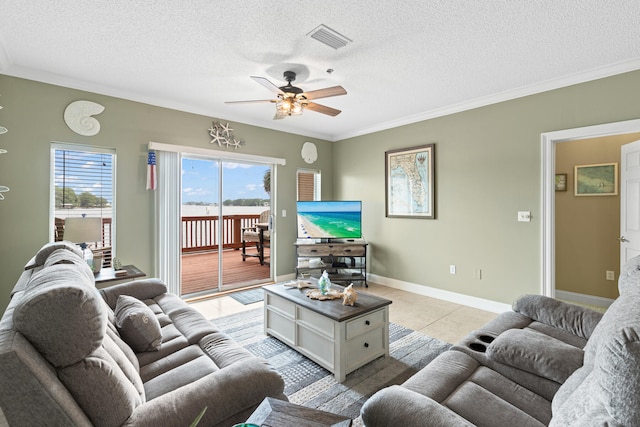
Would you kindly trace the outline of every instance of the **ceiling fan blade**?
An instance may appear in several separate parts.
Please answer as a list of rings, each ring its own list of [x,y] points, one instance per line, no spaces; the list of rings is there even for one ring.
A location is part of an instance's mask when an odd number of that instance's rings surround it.
[[[251,103],[275,103],[279,100],[247,100],[243,101],[227,101],[224,103],[229,104],[233,104],[238,103],[236,104]]]
[[[280,95],[285,93],[277,86],[265,78],[256,76],[251,76],[251,80],[252,79],[266,88],[274,93]]]
[[[300,94],[304,96],[308,99],[316,99],[336,96],[343,95],[347,94],[347,92],[341,85],[312,91],[311,91]]]
[[[341,110],[336,109],[319,104],[311,102],[307,102],[306,109],[310,110],[335,117],[336,116],[341,113]]]

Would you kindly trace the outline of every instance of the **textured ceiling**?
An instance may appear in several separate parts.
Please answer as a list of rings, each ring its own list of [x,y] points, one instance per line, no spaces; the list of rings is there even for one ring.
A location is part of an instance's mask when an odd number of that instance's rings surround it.
[[[113,0],[102,2],[91,0],[2,0],[0,19],[0,73],[71,87],[201,114],[231,122],[241,122],[309,136],[338,140],[495,102],[640,68],[640,0],[479,0],[351,1],[181,0]],[[341,84],[349,94],[316,101],[344,111],[335,118],[307,110],[302,116],[273,120],[274,104],[223,104],[228,100],[272,99],[272,94],[248,76],[264,76],[278,85],[283,85],[282,72],[289,69],[299,72],[295,85],[307,91]],[[322,23],[353,40],[347,46],[335,50],[306,35]]]

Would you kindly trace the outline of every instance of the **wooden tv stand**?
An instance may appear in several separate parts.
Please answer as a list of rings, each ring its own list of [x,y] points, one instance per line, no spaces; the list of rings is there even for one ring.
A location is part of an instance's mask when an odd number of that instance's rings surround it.
[[[337,239],[321,243],[299,241],[295,244],[297,261],[296,266],[296,278],[312,277],[319,278],[325,269],[328,273],[331,281],[346,285],[352,282],[361,283],[368,287],[366,279],[366,264],[367,244],[364,239]]]

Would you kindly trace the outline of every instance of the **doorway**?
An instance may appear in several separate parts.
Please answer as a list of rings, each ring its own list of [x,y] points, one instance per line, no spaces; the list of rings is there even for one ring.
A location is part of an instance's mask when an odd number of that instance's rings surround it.
[[[542,134],[542,183],[543,187],[542,214],[542,294],[551,297],[556,297],[556,224],[555,211],[556,207],[555,180],[555,173],[564,173],[564,171],[556,171],[556,150],[557,144],[565,142],[640,132],[640,119],[622,122],[550,132]],[[573,191],[571,187],[567,191]]]
[[[181,174],[181,262],[181,295],[191,297],[261,284],[271,280],[271,262],[261,262],[255,257],[242,256],[244,231],[251,229],[260,219],[260,215],[270,211],[271,201],[270,165],[192,155],[186,155],[182,157]],[[268,261],[270,245],[260,248],[252,242],[246,245],[245,252],[252,255],[261,249]]]

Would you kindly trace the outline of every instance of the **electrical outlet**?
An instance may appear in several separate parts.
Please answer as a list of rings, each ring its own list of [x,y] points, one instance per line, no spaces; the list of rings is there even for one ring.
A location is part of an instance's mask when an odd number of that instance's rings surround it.
[[[450,274],[455,275],[456,273],[456,266],[454,265],[450,265]]]
[[[287,211],[283,209],[282,212],[282,217],[286,217],[287,215]]]
[[[615,275],[614,271],[606,271],[606,280],[612,281],[615,280]]]
[[[480,269],[475,269],[474,272],[474,279],[479,280],[483,279],[482,278],[482,270]]]

